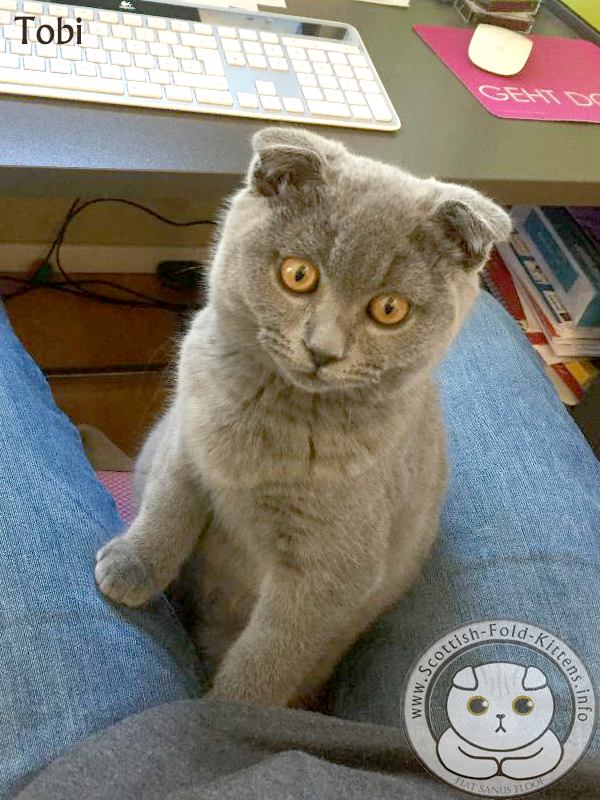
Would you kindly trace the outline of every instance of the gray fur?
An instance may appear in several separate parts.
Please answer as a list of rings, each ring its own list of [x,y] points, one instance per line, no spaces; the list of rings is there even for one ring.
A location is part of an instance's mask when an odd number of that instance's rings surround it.
[[[341,144],[297,128],[266,128],[254,136],[254,154],[245,186],[229,201],[209,273],[209,304],[197,314],[181,344],[176,387],[170,407],[145,444],[136,467],[136,485],[141,498],[139,514],[125,535],[108,543],[99,553],[95,576],[101,590],[114,600],[138,607],[174,581],[186,561],[181,579],[195,591],[199,617],[194,633],[199,651],[215,671],[209,697],[272,707],[306,703],[327,678],[344,652],[384,611],[394,605],[417,574],[437,532],[446,479],[445,434],[432,370],[449,346],[478,293],[478,273],[494,243],[510,233],[509,216],[493,202],[469,188],[416,177],[391,166],[349,153]],[[291,256],[309,258],[322,272],[316,292],[297,296],[283,287],[275,272],[280,259]],[[393,329],[376,324],[365,311],[372,296],[390,292],[401,294],[412,303],[408,320]],[[316,372],[307,347],[334,359]]]

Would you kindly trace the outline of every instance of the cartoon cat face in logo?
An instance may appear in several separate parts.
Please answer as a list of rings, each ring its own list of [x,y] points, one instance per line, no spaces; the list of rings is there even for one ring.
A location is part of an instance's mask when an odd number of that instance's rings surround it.
[[[511,750],[523,747],[540,737],[549,726],[554,714],[554,699],[545,674],[539,668],[507,662],[494,662],[474,667],[469,666],[457,672],[447,698],[447,711],[450,724],[459,736],[477,747],[493,750]]]

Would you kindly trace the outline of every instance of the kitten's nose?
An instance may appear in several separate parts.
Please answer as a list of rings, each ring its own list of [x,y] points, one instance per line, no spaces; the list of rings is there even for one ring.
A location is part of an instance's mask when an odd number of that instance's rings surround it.
[[[504,714],[496,714],[497,718],[502,719],[507,715]]]
[[[325,352],[314,347],[311,347],[304,343],[306,349],[316,366],[318,368],[339,360],[337,356],[330,353]]]

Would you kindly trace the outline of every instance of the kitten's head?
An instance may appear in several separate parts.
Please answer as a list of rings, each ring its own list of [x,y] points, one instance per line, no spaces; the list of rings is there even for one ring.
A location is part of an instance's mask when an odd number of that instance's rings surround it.
[[[300,129],[269,128],[259,131],[253,138],[254,153],[245,188],[233,197],[224,221],[210,277],[211,300],[223,322],[248,332],[263,354],[290,383],[312,392],[343,390],[377,384],[385,375],[396,381],[416,370],[431,368],[448,347],[478,292],[478,274],[494,243],[507,237],[511,228],[509,217],[501,208],[471,188],[415,177],[397,168],[351,153],[339,143]]]
[[[466,667],[455,675],[447,700],[447,712],[451,726],[459,736],[478,747],[495,750],[510,750],[524,747],[541,736],[549,726],[554,713],[554,699],[545,674],[539,668],[507,662],[494,662],[475,667]]]

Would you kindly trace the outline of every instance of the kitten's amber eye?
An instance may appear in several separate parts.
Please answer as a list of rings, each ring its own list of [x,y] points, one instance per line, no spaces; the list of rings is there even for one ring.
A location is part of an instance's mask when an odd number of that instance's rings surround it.
[[[489,707],[489,703],[484,697],[480,696],[472,696],[467,703],[467,708],[471,714],[479,716],[485,714]]]
[[[282,263],[280,269],[281,278],[285,286],[292,291],[300,293],[307,293],[312,291],[316,288],[319,278],[319,272],[317,268],[307,260],[291,257],[285,259]]]
[[[377,322],[386,325],[396,325],[405,319],[409,313],[410,307],[409,303],[399,295],[393,294],[391,295],[379,295],[375,297],[369,302],[368,311],[371,317]]]
[[[518,696],[513,702],[512,706],[514,711],[519,715],[523,716],[529,714],[533,710],[534,704],[530,697],[524,696]]]

